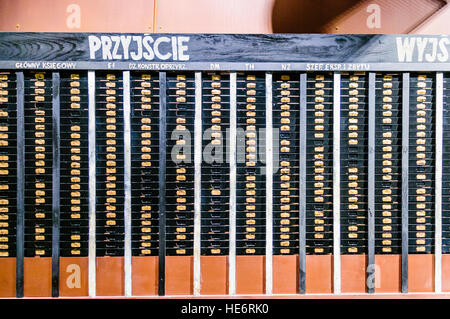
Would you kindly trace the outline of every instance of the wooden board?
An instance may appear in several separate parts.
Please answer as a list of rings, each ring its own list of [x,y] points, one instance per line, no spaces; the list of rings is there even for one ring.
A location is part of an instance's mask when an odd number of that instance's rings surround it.
[[[450,70],[449,56],[450,36],[373,35],[292,34],[262,34],[258,35],[238,34],[98,34],[76,33],[19,33],[7,32],[0,34],[0,68],[27,69],[143,69],[163,70],[202,69],[225,70],[232,69],[255,70],[259,69],[325,71],[392,69],[425,70]],[[419,50],[419,43],[424,46],[424,50]],[[264,66],[254,65],[264,62]]]

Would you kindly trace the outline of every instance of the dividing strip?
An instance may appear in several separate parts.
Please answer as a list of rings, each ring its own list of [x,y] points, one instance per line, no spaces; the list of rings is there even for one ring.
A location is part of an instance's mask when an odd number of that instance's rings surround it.
[[[266,154],[266,240],[265,259],[266,295],[272,295],[273,277],[273,205],[273,144],[272,101],[272,73],[266,73],[265,77],[266,85],[266,138],[265,136]]]
[[[333,79],[334,88],[333,91],[333,268],[334,290],[335,294],[341,294],[341,282],[340,237],[340,180],[340,88],[341,74],[335,71]]]
[[[24,145],[25,141],[24,132],[24,72],[16,72],[17,98],[17,200],[16,249],[16,295],[19,299],[24,296],[24,221],[25,209],[24,205],[25,169],[25,149]]]
[[[89,297],[96,297],[96,140],[95,142],[96,136],[95,132],[96,130],[96,121],[95,110],[96,106],[95,99],[95,71],[88,71],[88,107],[89,119],[88,123],[89,131],[88,135],[89,145],[89,149],[88,153],[89,157],[89,250],[88,254],[89,266]]]
[[[194,282],[193,291],[194,296],[200,295],[201,285],[201,269],[200,265],[201,249],[201,172],[202,150],[202,82],[201,84],[202,76],[201,72],[195,72],[195,108],[194,131],[194,227],[193,272],[193,278]]]
[[[408,198],[409,194],[408,190],[409,158],[409,107],[410,73],[404,72],[402,79],[402,251],[401,274],[401,279],[402,293],[408,293],[408,242],[409,238],[408,233],[408,208],[409,202]]]
[[[443,136],[443,72],[436,72],[436,128],[435,145],[436,149],[435,168],[435,293],[442,293],[442,168]]]
[[[124,273],[125,293],[125,297],[129,297],[132,296],[132,259],[131,236],[132,229],[131,228],[131,125],[130,114],[131,110],[130,93],[130,71],[123,71],[123,101],[124,123],[124,230],[125,234],[124,241]]]
[[[299,122],[300,126],[299,139],[299,214],[299,290],[300,294],[306,294],[306,155],[307,121],[306,122],[307,114],[306,110],[307,106],[306,90],[307,86],[307,74],[303,72],[300,76],[300,107]]]
[[[59,276],[60,272],[59,270],[60,248],[60,74],[57,72],[53,72],[52,77],[52,134],[53,152],[52,175],[52,297],[59,297]]]
[[[167,86],[166,79],[166,72],[159,72],[159,92],[160,96],[159,115],[160,119],[159,134],[159,252],[158,275],[158,296],[165,296],[165,266],[166,244],[166,209],[165,205],[166,189],[166,106],[167,102],[166,97],[166,90]]]
[[[236,94],[236,82],[237,76],[235,72],[231,72],[230,75],[230,126],[229,141],[230,149],[229,147],[230,179],[230,211],[229,222],[230,226],[229,233],[229,259],[228,263],[229,267],[229,284],[229,295],[236,295],[236,129],[237,125],[236,110],[237,105]]]
[[[369,76],[368,109],[368,259],[367,278],[373,278],[371,282],[367,281],[367,287],[368,293],[374,293],[375,273],[376,268],[375,265],[375,145],[376,141],[375,134],[375,90],[376,74],[370,71]]]

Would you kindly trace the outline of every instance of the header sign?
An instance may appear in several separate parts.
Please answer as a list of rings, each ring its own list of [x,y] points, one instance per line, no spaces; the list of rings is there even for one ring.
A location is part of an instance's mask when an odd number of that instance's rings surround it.
[[[141,36],[143,35],[103,35],[99,36],[93,35],[88,35],[89,43],[90,60],[116,60],[149,61],[158,60],[165,61],[169,60],[174,61],[189,61],[189,56],[186,51],[188,50],[187,44],[191,38],[187,36],[167,36],[153,37],[149,35]]]
[[[262,70],[266,71],[277,70],[335,71],[376,70],[443,71],[450,70],[450,36],[446,35],[429,36],[405,35],[346,35],[324,34],[263,34],[259,35],[237,34],[147,34],[63,33],[0,33],[0,68],[17,69],[23,68],[46,69],[94,69],[191,70]]]

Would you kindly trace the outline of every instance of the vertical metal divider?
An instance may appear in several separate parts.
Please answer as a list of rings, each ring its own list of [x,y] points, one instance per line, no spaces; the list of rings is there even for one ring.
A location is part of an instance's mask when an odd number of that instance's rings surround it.
[[[89,265],[88,263],[89,275],[89,297],[96,297],[96,133],[96,112],[95,89],[95,71],[88,71],[88,110],[89,118],[88,125],[89,129],[88,138],[89,149],[88,153],[89,159],[89,248],[88,257]]]
[[[124,127],[124,230],[125,234],[124,241],[124,284],[125,296],[128,297],[132,296],[132,243],[131,236],[132,238],[131,215],[131,118],[130,120],[131,112],[130,87],[130,71],[123,71],[123,105]]]
[[[236,83],[237,76],[235,71],[230,74],[230,118],[229,151],[230,175],[230,197],[229,234],[229,246],[228,269],[229,278],[228,279],[229,295],[236,295],[236,139],[237,117]]]
[[[59,278],[60,270],[59,272],[60,256],[60,72],[53,72],[52,75],[52,143],[53,147],[52,166],[52,297],[59,297]]]
[[[435,145],[436,149],[435,168],[435,293],[442,293],[442,169],[443,161],[442,163],[443,143],[443,72],[436,72],[436,128]]]
[[[273,94],[272,89],[272,84],[273,74],[268,72],[265,74],[266,96],[266,138],[265,136],[266,156],[266,213],[266,233],[265,266],[265,291],[266,295],[272,295],[273,291],[273,215],[273,143],[272,98]]]
[[[341,266],[340,241],[341,243],[340,228],[340,103],[341,96],[340,91],[341,87],[340,83],[341,79],[341,74],[338,72],[334,72],[333,77],[333,280],[334,294],[341,294]]]
[[[402,246],[401,269],[401,287],[402,293],[408,293],[408,242],[409,238],[408,233],[408,220],[409,200],[408,198],[409,194],[408,190],[409,158],[409,106],[410,74],[406,72],[402,74]]]
[[[16,227],[16,297],[19,298],[24,297],[24,217],[25,213],[24,200],[25,174],[25,151],[24,120],[24,72],[16,72],[17,98],[17,174],[17,204]]]
[[[160,96],[159,113],[159,169],[159,236],[158,279],[158,296],[165,296],[165,265],[166,243],[166,211],[165,207],[166,187],[166,112],[166,105],[167,101],[166,96],[166,72],[159,72],[159,92]]]
[[[194,296],[199,296],[201,291],[201,264],[200,260],[201,256],[201,172],[202,150],[202,76],[201,72],[195,72],[195,108],[194,131],[194,227],[193,260],[193,292]]]
[[[374,293],[375,289],[374,285],[375,281],[375,273],[376,269],[375,264],[375,146],[376,140],[375,133],[375,108],[376,104],[375,101],[376,73],[372,72],[369,72],[368,86],[369,90],[368,95],[368,258],[367,279],[372,278],[373,282],[366,281],[368,293]]]
[[[300,294],[306,294],[306,152],[307,130],[307,124],[306,120],[307,116],[307,100],[306,96],[307,80],[307,73],[300,73],[300,102],[299,125],[300,123],[299,134],[299,290]]]

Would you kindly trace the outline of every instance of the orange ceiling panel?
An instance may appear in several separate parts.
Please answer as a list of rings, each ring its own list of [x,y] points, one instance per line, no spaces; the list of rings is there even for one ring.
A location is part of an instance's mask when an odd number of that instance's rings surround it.
[[[358,33],[449,33],[450,4],[443,0],[264,0],[94,0],[0,0],[0,31],[47,32],[76,32],[197,33]]]
[[[272,33],[271,15],[273,5],[275,0],[187,0],[157,0],[157,14],[156,19],[158,27],[157,32],[172,33]]]
[[[379,33],[408,33],[430,17],[446,4],[440,0],[363,0],[330,21],[323,27],[322,31],[326,33],[364,33],[368,34]]]
[[[47,32],[132,32],[138,33],[153,32],[154,23],[154,0],[94,0],[33,0],[0,0],[0,31]]]

